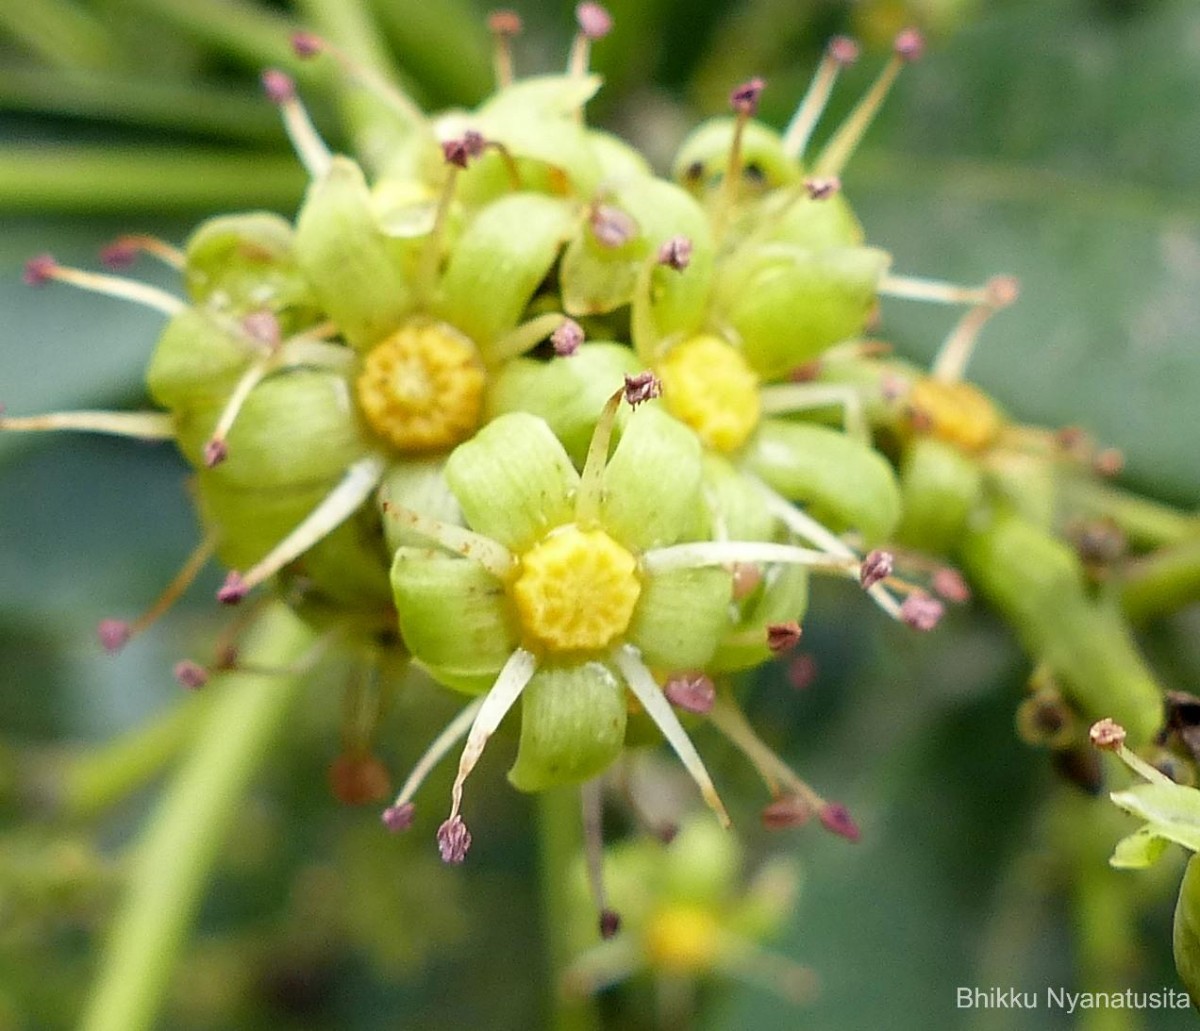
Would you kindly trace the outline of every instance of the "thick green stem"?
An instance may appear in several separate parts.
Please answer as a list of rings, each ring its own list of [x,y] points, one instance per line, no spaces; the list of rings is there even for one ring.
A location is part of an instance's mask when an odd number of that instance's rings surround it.
[[[548,983],[552,1002],[553,1019],[549,1026],[555,1031],[599,1031],[600,1021],[590,999],[570,996],[563,992],[563,975],[570,961],[570,871],[582,848],[582,827],[578,788],[555,788],[538,795],[537,817],[540,852],[540,870],[543,925],[549,969]]]
[[[240,801],[284,727],[287,711],[300,693],[301,679],[293,676],[235,674],[204,689],[218,693],[196,743],[153,814],[132,859],[127,892],[119,910],[80,1026],[83,1031],[145,1031],[153,1025],[168,989],[172,973],[218,855],[231,826]],[[314,635],[286,609],[278,604],[266,611],[246,644],[247,663],[276,667],[289,665],[310,648]]]
[[[264,207],[289,210],[295,207],[307,183],[304,171],[292,156],[204,150],[54,146],[19,146],[7,146],[0,167],[0,210],[60,210],[95,214],[103,212],[176,212]]]
[[[1190,604],[1200,602],[1200,534],[1194,538],[1160,550],[1130,563],[1123,569],[1121,587],[1121,604],[1128,618],[1136,623],[1176,611]]]

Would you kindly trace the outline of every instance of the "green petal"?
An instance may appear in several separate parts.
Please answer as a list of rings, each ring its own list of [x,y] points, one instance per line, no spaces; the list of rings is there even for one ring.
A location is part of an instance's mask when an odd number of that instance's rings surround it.
[[[580,479],[558,440],[543,420],[525,413],[509,413],[488,424],[476,436],[453,451],[445,466],[446,480],[458,500],[468,525],[477,532],[492,538],[516,553],[524,552],[554,527],[573,520],[572,496]]]
[[[485,401],[486,419],[491,420],[506,412],[525,411],[543,419],[561,443],[577,468],[582,468],[590,440],[600,413],[608,398],[622,385],[625,375],[636,373],[641,368],[631,349],[617,343],[584,343],[573,356],[543,361],[524,358],[505,363],[490,380]]]
[[[653,175],[651,166],[638,150],[619,137],[606,131],[590,128],[589,133],[589,140],[599,166],[602,182],[620,183],[622,180]]]
[[[1109,861],[1111,866],[1120,869],[1141,869],[1153,865],[1162,856],[1170,842],[1155,832],[1151,826],[1146,826],[1119,840]]]
[[[737,334],[748,362],[765,380],[785,376],[791,369],[816,357],[832,345],[859,335],[875,304],[878,281],[890,263],[890,257],[881,250],[863,247],[834,248],[817,251],[776,245],[754,253],[739,255],[724,264],[718,283],[718,295],[714,303],[719,318],[727,322]]]
[[[909,546],[932,554],[949,554],[954,548],[966,529],[968,517],[981,500],[983,488],[983,475],[979,466],[955,447],[932,438],[914,440],[906,451],[901,465],[900,484],[904,516],[897,531],[898,540]]]
[[[523,791],[540,791],[558,785],[580,783],[605,770],[619,755],[624,743],[627,709],[623,684],[607,667],[595,661],[578,665],[541,668],[522,692],[520,741],[517,758],[507,777],[514,786]]]
[[[188,307],[183,309],[166,324],[153,353],[146,374],[147,389],[156,403],[169,409],[218,404],[227,397],[240,376],[259,355],[249,340],[208,310]]]
[[[461,510],[445,479],[444,473],[445,457],[429,459],[406,459],[390,464],[377,494],[382,501],[390,501],[440,521],[457,525],[462,525]],[[428,548],[429,538],[406,527],[396,518],[383,518],[384,538],[390,550],[402,547]]]
[[[635,553],[677,542],[692,535],[707,518],[702,507],[701,478],[701,447],[694,434],[653,403],[641,407],[630,416],[617,447],[605,469],[600,519],[604,529],[622,545]]]
[[[397,328],[413,308],[408,278],[394,248],[377,223],[372,198],[359,166],[347,158],[335,156],[329,173],[311,184],[297,219],[295,254],[323,309],[335,320],[346,339],[356,348],[370,348]]]
[[[708,665],[711,672],[731,672],[750,668],[771,658],[771,652],[767,645],[767,628],[769,624],[802,620],[807,608],[809,593],[809,572],[803,566],[789,565],[769,568],[759,589],[742,603],[741,615],[725,635]]]
[[[664,892],[672,900],[684,901],[703,906],[720,906],[739,890],[738,876],[741,860],[738,837],[722,828],[717,822],[705,816],[690,818],[683,824],[663,856],[661,874]]]
[[[200,469],[196,477],[196,499],[204,524],[218,534],[218,558],[229,568],[244,570],[254,565],[307,516],[336,484],[336,480],[284,490],[255,490],[232,486],[214,470]]]
[[[797,247],[818,250],[827,248],[858,247],[864,242],[865,233],[842,193],[818,201],[800,188],[787,191],[779,191],[764,198],[753,218],[762,235],[755,233],[755,240],[785,243]]]
[[[1126,790],[1111,793],[1110,797],[1116,806],[1149,823],[1148,831],[1182,845],[1194,852],[1200,852],[1200,790],[1173,783],[1140,783]]]
[[[696,128],[683,143],[672,165],[672,177],[694,195],[704,197],[719,190],[724,179],[735,129],[735,120],[727,116],[708,120]],[[801,174],[799,164],[783,152],[781,135],[762,123],[751,120],[744,125],[742,144],[744,189],[772,189],[799,181]]]
[[[215,476],[234,487],[262,490],[335,482],[347,467],[369,451],[369,441],[358,421],[345,380],[336,374],[299,368],[272,376],[253,388],[227,437],[228,457],[213,470]],[[223,404],[180,412],[177,423],[179,447],[195,468],[203,467],[203,449],[220,416]]]
[[[837,532],[849,529],[859,530],[869,545],[891,536],[901,516],[900,491],[891,467],[876,450],[841,432],[818,424],[765,419],[743,452],[743,464],[786,498],[804,504],[811,514]]]
[[[507,196],[484,207],[466,227],[453,247],[441,284],[440,315],[476,342],[485,361],[489,362],[489,348],[500,336],[515,327],[537,287],[544,280],[576,221],[567,203],[537,194],[521,193]]]
[[[647,578],[625,638],[641,650],[644,662],[653,668],[671,671],[705,669],[729,624],[732,583],[730,574],[722,568],[700,568],[674,571]]]
[[[768,509],[762,488],[751,481],[726,458],[706,450],[702,457],[703,481],[703,494],[712,515],[711,532],[707,535],[715,539],[750,541],[768,541],[774,539],[775,519]]]
[[[397,549],[390,574],[401,633],[409,650],[421,662],[432,667],[442,667],[473,676],[496,675],[517,645],[516,620],[502,583],[471,560],[411,547]]]

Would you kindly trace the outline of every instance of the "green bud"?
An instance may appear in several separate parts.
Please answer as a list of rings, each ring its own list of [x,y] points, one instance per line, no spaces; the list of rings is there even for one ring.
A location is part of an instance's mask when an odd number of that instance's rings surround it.
[[[627,708],[623,684],[606,666],[596,661],[576,665],[543,667],[536,673],[521,695],[521,729],[518,753],[507,779],[520,790],[531,792],[587,780],[606,769],[619,755],[625,739]]]
[[[744,465],[784,496],[805,506],[813,516],[837,531],[852,529],[859,531],[868,545],[891,537],[901,518],[901,493],[891,466],[878,452],[859,440],[831,428],[812,423],[766,419],[743,452]]]
[[[229,321],[207,310],[189,307],[183,309],[168,321],[158,341],[146,372],[147,389],[156,404],[171,410],[183,409],[193,405],[210,406],[222,403],[247,367],[259,354],[252,342]]]
[[[602,182],[618,183],[627,179],[652,176],[653,171],[646,159],[633,147],[619,137],[605,131],[592,128],[589,132],[589,141],[598,163]]]
[[[833,344],[859,336],[874,306],[878,282],[892,260],[885,251],[866,247],[827,248],[819,251],[777,245],[756,250],[723,267],[714,304],[718,314],[740,335],[744,356],[759,375],[768,380],[784,377],[794,367],[817,357]]]
[[[747,217],[749,238],[756,243],[775,242],[817,250],[828,248],[853,247],[862,245],[865,238],[864,230],[842,193],[816,200],[801,186],[769,194]]]
[[[900,470],[900,484],[903,506],[903,517],[896,535],[900,541],[916,549],[936,554],[947,554],[953,551],[966,528],[968,517],[982,499],[983,475],[978,465],[969,457],[953,446],[933,438],[916,438],[905,451]]]
[[[732,584],[730,573],[720,568],[698,568],[661,573],[645,579],[640,597],[627,633],[628,639],[641,650],[644,661],[650,666],[667,671],[706,669],[718,642],[728,629]]]
[[[706,667],[711,672],[733,672],[749,669],[771,658],[772,654],[767,644],[767,627],[771,624],[803,619],[809,599],[809,572],[804,567],[796,565],[769,568],[765,573],[763,581],[756,590],[740,603],[738,618],[727,630],[723,640]]]
[[[375,344],[396,328],[413,307],[409,279],[390,242],[378,224],[370,192],[358,164],[347,158],[336,155],[327,175],[311,184],[297,219],[295,249],[298,262],[305,273],[322,308],[335,320],[350,345],[363,350]]]

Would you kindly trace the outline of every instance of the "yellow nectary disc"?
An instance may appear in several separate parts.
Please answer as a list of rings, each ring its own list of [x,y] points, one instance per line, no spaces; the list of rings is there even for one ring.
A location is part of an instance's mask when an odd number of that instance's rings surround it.
[[[663,399],[674,416],[691,427],[707,445],[724,452],[732,452],[741,446],[757,426],[760,414],[758,379],[738,350],[717,336],[704,334],[692,337],[671,349],[656,368],[663,387]]]
[[[715,917],[706,910],[694,905],[676,904],[660,910],[652,916],[647,925],[645,948],[652,966],[675,973],[695,975],[712,969],[718,953],[720,933]]]
[[[918,418],[927,425],[918,429],[970,453],[980,451],[994,443],[1001,429],[1002,418],[994,403],[979,389],[967,382],[945,382],[927,377],[918,380],[913,386],[909,401]]]
[[[449,449],[469,437],[476,429],[480,420],[485,374],[475,345],[466,337],[448,325],[428,320],[407,324],[375,346],[366,356],[357,383],[358,400],[370,426],[402,453]]]
[[[604,648],[627,629],[641,591],[634,557],[600,529],[584,531],[573,525],[557,529],[521,556],[520,573],[510,589],[524,632],[536,644],[555,651],[594,650]]]

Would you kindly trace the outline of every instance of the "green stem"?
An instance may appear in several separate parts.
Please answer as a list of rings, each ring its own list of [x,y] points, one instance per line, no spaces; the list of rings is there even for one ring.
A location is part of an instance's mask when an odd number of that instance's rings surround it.
[[[195,737],[199,721],[211,705],[212,699],[206,691],[183,700],[161,715],[116,740],[58,763],[50,781],[56,816],[78,820],[93,817],[145,785],[177,756]]]
[[[1121,603],[1127,616],[1134,624],[1176,611],[1186,606],[1200,601],[1200,534],[1193,539],[1181,542],[1130,562],[1122,572]]]
[[[88,68],[93,69],[111,68],[121,63],[118,48],[101,20],[78,5],[57,0],[37,0],[33,3],[0,2],[0,34],[14,38],[49,64],[62,69]]]
[[[265,207],[286,210],[294,208],[306,185],[305,173],[292,156],[171,147],[162,149],[60,146],[7,146],[0,167],[0,210],[28,210],[51,209],[86,213],[143,211],[148,212],[206,211],[227,208]]]
[[[284,147],[286,140],[277,111],[258,94],[188,81],[170,81],[83,71],[60,72],[37,68],[0,68],[0,106],[9,109],[100,120],[110,122],[216,136],[228,139]]]
[[[80,1025],[82,1031],[145,1031],[153,1025],[205,887],[243,796],[285,725],[287,712],[300,693],[300,677],[238,674],[204,689],[219,692],[195,745],[152,816],[132,859],[129,882]],[[279,603],[265,612],[246,645],[246,660],[255,664],[284,666],[300,657],[312,644],[313,634]]]
[[[553,1010],[552,1031],[599,1031],[600,1021],[590,999],[569,997],[562,991],[563,975],[572,957],[570,931],[572,916],[570,902],[570,872],[582,848],[582,831],[578,788],[555,788],[538,795],[537,819],[540,851],[540,871],[544,934],[549,962],[549,981]]]

